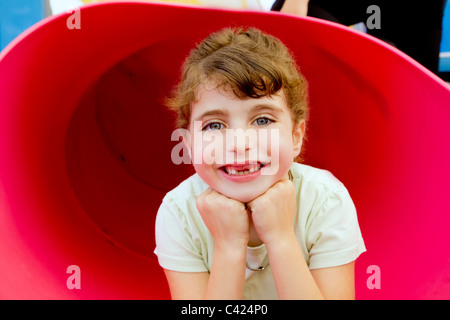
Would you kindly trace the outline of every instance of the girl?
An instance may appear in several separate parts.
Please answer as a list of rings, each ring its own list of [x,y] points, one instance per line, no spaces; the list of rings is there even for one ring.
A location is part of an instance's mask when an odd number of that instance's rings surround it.
[[[308,109],[307,100],[307,83],[289,51],[279,40],[256,29],[235,28],[222,30],[209,36],[193,50],[184,63],[181,80],[167,104],[178,114],[178,126],[191,133],[183,138],[191,158],[204,160],[193,162],[196,173],[166,195],[158,212],[156,224],[156,252],[160,265],[164,268],[173,299],[354,299],[354,261],[365,249],[353,203],[345,187],[329,172],[295,162],[300,153],[305,133]],[[202,137],[201,144],[191,136]]]

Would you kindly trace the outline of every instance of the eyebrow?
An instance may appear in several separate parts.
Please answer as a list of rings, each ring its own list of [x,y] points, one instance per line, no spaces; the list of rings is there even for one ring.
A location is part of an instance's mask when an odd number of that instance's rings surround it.
[[[269,111],[273,111],[277,113],[281,113],[284,111],[279,106],[272,104],[259,104],[252,107],[251,112],[255,112],[268,110]]]
[[[221,109],[214,109],[205,112],[198,117],[197,117],[196,121],[198,121],[206,117],[211,116],[215,116],[219,115],[220,116],[225,116],[229,113]]]
[[[273,111],[277,113],[281,113],[284,111],[280,107],[273,104],[257,104],[250,109],[250,113],[253,113],[263,111]],[[224,109],[212,109],[214,110],[209,110],[205,112],[195,119],[195,121],[198,121],[204,119],[205,117],[212,116],[227,116],[229,112],[222,110]]]

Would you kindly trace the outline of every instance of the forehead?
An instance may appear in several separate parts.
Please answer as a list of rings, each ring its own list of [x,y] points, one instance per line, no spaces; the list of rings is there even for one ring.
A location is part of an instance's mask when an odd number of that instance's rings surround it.
[[[204,113],[213,110],[221,110],[225,113],[239,112],[239,113],[257,110],[268,109],[272,108],[272,110],[281,113],[291,114],[291,111],[288,107],[286,99],[283,90],[281,90],[275,94],[270,96],[268,95],[258,98],[252,98],[248,97],[243,99],[235,95],[231,88],[224,88],[215,86],[212,84],[206,84],[198,87],[195,94],[196,98],[191,104],[191,111],[192,119],[196,119]]]

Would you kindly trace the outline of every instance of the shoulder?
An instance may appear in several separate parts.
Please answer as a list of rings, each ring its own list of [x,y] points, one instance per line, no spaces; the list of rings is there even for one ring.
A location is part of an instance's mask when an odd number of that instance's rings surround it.
[[[196,207],[196,198],[200,194],[208,187],[200,178],[197,174],[194,174],[165,195],[157,213],[155,224],[155,234],[156,246],[155,253],[161,266],[166,269],[182,272],[201,272],[208,271],[206,265],[202,252],[207,251],[208,245],[212,242],[207,229]]]
[[[183,181],[177,186],[173,189],[167,193],[163,199],[163,203],[169,204],[173,204],[178,203],[180,204],[192,201],[195,203],[196,198],[208,188],[208,185],[200,178],[198,174],[194,174]]]
[[[196,206],[196,200],[199,195],[209,187],[196,173],[182,182],[177,186],[166,194],[163,199],[158,210],[156,220],[156,228],[165,228],[178,224],[181,229],[203,226],[202,220]],[[172,223],[161,223],[164,221],[172,221]]]
[[[291,168],[294,185],[296,189],[296,195],[299,201],[299,216],[307,220],[303,222],[309,226],[312,222],[321,220],[319,217],[326,219],[334,219],[338,220],[345,219],[356,217],[356,209],[352,199],[347,189],[342,182],[337,179],[332,173],[326,170],[316,168],[306,165],[295,163]]]
[[[342,182],[337,179],[331,172],[326,170],[313,167],[308,165],[298,163],[294,162],[290,169],[293,179],[294,184],[302,188],[303,189],[307,189],[312,192],[315,190],[320,191],[322,194],[330,192],[334,190],[345,189],[345,187]]]
[[[310,269],[322,268],[342,265],[355,260],[365,249],[364,243],[359,226],[356,209],[349,193],[345,186],[329,171],[315,168],[300,164],[294,164],[291,169],[299,203],[297,226],[301,230],[297,233],[302,235],[306,252],[308,252],[308,261]]]

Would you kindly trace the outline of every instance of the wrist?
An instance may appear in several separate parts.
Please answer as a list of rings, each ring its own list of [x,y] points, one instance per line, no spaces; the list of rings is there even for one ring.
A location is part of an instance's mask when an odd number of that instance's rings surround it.
[[[220,252],[227,255],[232,255],[234,256],[243,254],[246,255],[247,241],[241,240],[243,241],[239,241],[235,240],[236,241],[225,241],[215,242],[214,248],[215,252]]]
[[[245,266],[247,253],[247,249],[245,245],[239,245],[241,246],[233,245],[215,245],[214,248],[213,265],[215,270],[226,268],[228,271],[233,270],[234,273],[241,269],[245,270]]]
[[[278,250],[283,248],[292,246],[293,244],[297,244],[297,239],[294,231],[292,230],[293,231],[284,233],[265,242],[266,247],[268,251],[272,250]]]
[[[232,300],[243,299],[243,290],[245,282],[246,264],[246,246],[235,242],[233,243],[226,242],[218,243],[216,242],[214,246],[213,262],[212,263],[208,285],[205,296],[206,299],[210,299],[219,300],[223,299]]]

